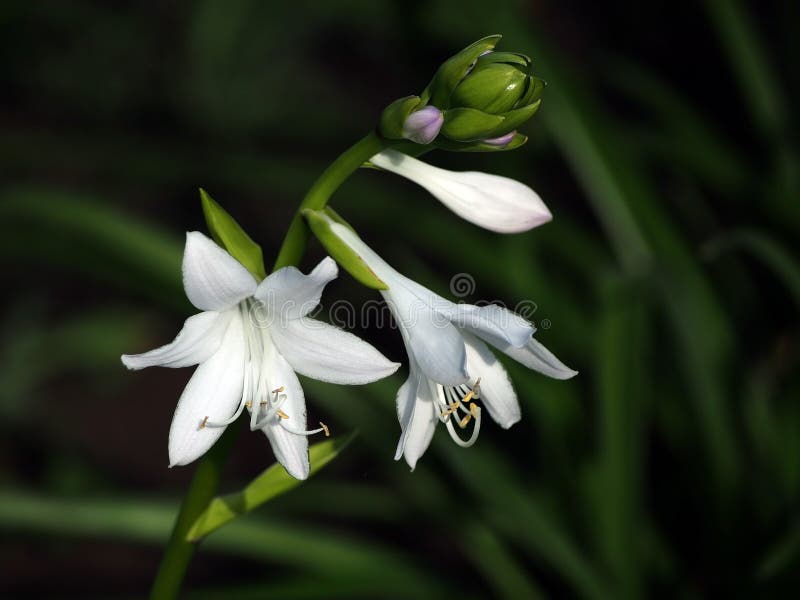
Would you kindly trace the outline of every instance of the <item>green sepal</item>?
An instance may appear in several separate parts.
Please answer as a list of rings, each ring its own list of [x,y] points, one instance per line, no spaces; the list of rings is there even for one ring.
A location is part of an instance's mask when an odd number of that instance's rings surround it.
[[[471,141],[493,136],[491,134],[502,125],[505,119],[503,116],[488,114],[476,109],[466,108],[456,108],[444,112],[444,123],[440,133],[455,141]]]
[[[498,34],[485,37],[473,43],[446,61],[440,66],[429,85],[421,95],[423,101],[443,110],[449,107],[449,97],[458,84],[471,70],[480,55],[487,51],[491,51],[503,36]]]
[[[266,273],[261,246],[255,243],[231,215],[215,201],[210,196],[204,189],[200,188],[200,193],[202,208],[208,228],[215,242],[222,247],[260,281],[266,277]]]
[[[381,115],[378,127],[378,132],[383,138],[394,140],[403,139],[403,125],[408,117],[423,102],[419,96],[408,96],[394,101],[384,109]]]
[[[197,542],[232,520],[257,508],[269,500],[290,490],[303,483],[288,474],[281,464],[275,463],[258,476],[240,492],[214,498],[195,521],[187,533],[186,542]],[[337,456],[356,436],[356,431],[342,438],[330,438],[311,446],[309,450],[310,470],[309,475],[313,475]]]
[[[502,124],[489,135],[482,137],[498,137],[516,129],[530,119],[539,109],[541,105],[541,99],[533,103],[523,107],[512,110],[504,114],[505,119]]]
[[[474,108],[492,114],[500,114],[512,109],[524,92],[527,84],[527,75],[515,66],[503,63],[491,63],[480,69],[476,68],[456,87],[451,96],[451,106]]]
[[[302,213],[313,233],[328,252],[337,262],[344,269],[360,283],[372,289],[381,290],[388,290],[388,285],[376,276],[363,259],[339,238],[330,228],[330,221],[334,221],[353,230],[351,226],[334,211],[329,206],[319,211],[308,209],[303,210]]]
[[[493,152],[514,150],[525,144],[529,138],[525,135],[517,132],[510,142],[504,146],[496,146],[485,143],[481,141],[465,142],[457,142],[443,138],[439,138],[433,143],[438,149],[456,152]]]

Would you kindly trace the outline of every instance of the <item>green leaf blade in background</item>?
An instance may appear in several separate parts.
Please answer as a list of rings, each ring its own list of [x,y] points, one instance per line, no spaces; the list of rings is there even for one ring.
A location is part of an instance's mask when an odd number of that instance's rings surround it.
[[[303,483],[288,474],[281,464],[275,463],[252,481],[240,492],[229,494],[212,499],[205,511],[199,516],[187,533],[187,541],[196,542],[238,517],[254,510],[269,500],[294,488]],[[309,476],[316,473],[331,461],[356,437],[358,433],[354,432],[345,437],[328,439],[313,445],[309,448],[310,470]]]

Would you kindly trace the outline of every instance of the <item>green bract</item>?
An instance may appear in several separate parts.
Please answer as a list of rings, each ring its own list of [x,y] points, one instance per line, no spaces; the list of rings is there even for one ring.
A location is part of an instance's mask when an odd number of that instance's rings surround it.
[[[412,114],[428,106],[436,107],[443,113],[444,121],[432,146],[453,151],[492,151],[513,149],[523,144],[527,138],[519,133],[497,144],[496,139],[512,133],[538,110],[545,82],[528,73],[532,60],[524,54],[508,52],[495,52],[494,47],[501,40],[501,35],[492,35],[477,41],[443,63],[420,96],[411,96],[395,101],[382,114],[378,132],[387,139],[403,139],[403,123]]]
[[[250,271],[259,281],[265,278],[266,274],[261,247],[255,242],[250,237],[228,212],[215,201],[210,196],[204,189],[200,188],[201,203],[208,228],[214,240],[218,244]]]
[[[377,277],[359,255],[355,252],[330,230],[330,220],[338,222],[352,229],[349,224],[345,221],[329,206],[319,211],[308,209],[303,210],[302,213],[312,231],[328,252],[340,266],[350,273],[357,281],[370,288],[378,290],[388,289],[387,284]]]

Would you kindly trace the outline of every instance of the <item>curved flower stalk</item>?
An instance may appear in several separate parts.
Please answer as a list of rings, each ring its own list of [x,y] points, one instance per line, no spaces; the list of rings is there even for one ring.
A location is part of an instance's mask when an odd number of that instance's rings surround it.
[[[444,423],[453,440],[462,447],[471,446],[478,438],[482,417],[481,403],[495,422],[507,429],[521,418],[517,396],[505,369],[486,343],[529,368],[556,379],[568,379],[577,375],[534,338],[535,327],[522,317],[497,305],[479,306],[453,303],[397,272],[364,243],[352,229],[329,210],[308,215],[311,227],[334,256],[343,251],[330,243],[332,235],[359,257],[385,285],[381,292],[398,324],[409,356],[410,375],[398,392],[397,409],[402,432],[394,459],[404,458],[412,469],[429,445],[438,421]],[[321,236],[318,231],[322,228],[327,228]]]
[[[433,166],[395,150],[384,150],[370,159],[371,164],[404,177],[423,187],[457,215],[474,224],[489,230],[501,233],[517,233],[529,230],[552,220],[552,215],[537,193],[529,187],[513,179],[481,172],[453,172]]]
[[[259,283],[245,267],[210,239],[198,232],[188,232],[183,263],[184,286],[188,299],[202,312],[187,319],[182,330],[172,343],[143,354],[122,356],[122,361],[129,369],[140,369],[151,366],[180,367],[199,365],[180,397],[172,422],[169,437],[170,466],[188,464],[204,454],[218,439],[227,425],[236,420],[246,407],[250,411],[250,430],[261,429],[267,436],[277,459],[294,478],[305,479],[309,472],[307,435],[328,431],[325,425],[310,431],[306,429],[306,411],[304,394],[295,372],[324,381],[343,384],[363,384],[389,376],[400,364],[391,362],[370,345],[353,335],[306,316],[318,304],[325,285],[337,276],[337,266],[330,257],[326,258],[307,276],[292,266],[280,269]]]

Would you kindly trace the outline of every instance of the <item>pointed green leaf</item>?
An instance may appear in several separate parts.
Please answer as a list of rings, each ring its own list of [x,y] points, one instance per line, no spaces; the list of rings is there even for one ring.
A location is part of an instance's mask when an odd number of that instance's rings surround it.
[[[505,119],[502,124],[487,137],[498,137],[516,129],[522,125],[532,117],[539,109],[541,105],[541,100],[538,100],[532,104],[512,110],[504,114]]]
[[[329,207],[327,207],[321,211],[316,211],[309,209],[303,210],[303,215],[306,219],[311,230],[332,257],[359,282],[372,289],[381,290],[389,289],[387,284],[377,277],[358,254],[347,245],[335,234],[331,231],[330,222],[337,222],[351,229],[350,225]]]
[[[505,120],[503,116],[491,115],[475,109],[467,108],[458,108],[445,111],[445,120],[440,133],[453,140],[460,141],[471,141],[489,137],[502,125]]]
[[[275,463],[258,476],[240,492],[214,498],[203,513],[196,520],[187,534],[187,541],[196,542],[237,517],[253,510],[269,500],[298,486],[301,482],[288,474],[281,464]],[[310,468],[310,475],[314,474],[336,457],[358,434],[354,432],[345,437],[327,439],[311,446],[309,450]]]
[[[202,206],[207,225],[214,240],[250,271],[259,280],[266,278],[266,274],[261,247],[253,241],[240,225],[234,220],[232,216],[215,201],[210,196],[202,187],[200,193]]]

